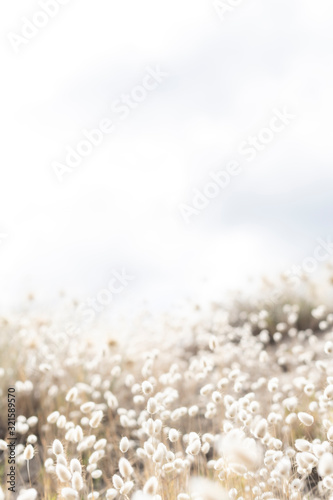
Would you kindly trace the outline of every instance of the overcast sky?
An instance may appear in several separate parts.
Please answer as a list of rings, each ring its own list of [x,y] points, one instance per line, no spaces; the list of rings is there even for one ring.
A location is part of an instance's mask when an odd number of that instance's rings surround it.
[[[1,135],[0,232],[8,236],[0,240],[0,297],[3,303],[17,303],[31,289],[41,298],[52,297],[61,289],[84,298],[107,286],[112,270],[124,268],[136,278],[117,302],[128,307],[145,299],[154,307],[166,306],[184,297],[220,297],[226,289],[246,282],[249,276],[282,271],[312,254],[317,238],[332,235],[332,181],[333,51],[332,28],[333,6],[331,0],[245,0],[225,14],[218,13],[211,0],[72,0],[60,7],[51,20],[39,15],[43,1],[17,0],[0,5],[2,43]],[[82,130],[95,129],[105,117],[114,122],[114,130],[60,182],[53,169],[54,162],[65,163],[66,150],[85,138]],[[241,169],[207,206],[185,222],[179,207],[193,204],[194,190],[202,191],[210,181],[210,171],[225,170],[231,161],[237,161]],[[277,110],[294,116],[250,162],[238,149],[251,137],[257,137],[271,122]],[[123,120],[113,106],[125,94],[131,94],[157,66],[165,76]],[[47,23],[35,31],[32,39],[20,39],[29,19]]]

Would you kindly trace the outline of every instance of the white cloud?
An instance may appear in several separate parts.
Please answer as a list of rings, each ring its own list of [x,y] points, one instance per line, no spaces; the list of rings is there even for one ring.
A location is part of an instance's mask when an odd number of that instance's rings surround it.
[[[5,170],[0,197],[0,232],[9,232],[7,243],[1,247],[0,276],[11,275],[10,294],[4,286],[3,293],[13,301],[23,281],[51,291],[59,286],[91,292],[111,267],[126,265],[139,273],[137,296],[181,296],[199,288],[203,276],[213,281],[212,290],[266,267],[278,268],[289,260],[305,254],[315,238],[330,231],[330,221],[325,219],[317,196],[311,197],[311,186],[323,194],[332,180],[331,123],[333,113],[330,25],[332,2],[248,0],[221,24],[209,2],[201,0],[163,2],[154,0],[116,2],[72,0],[52,22],[17,55],[5,44],[1,49],[5,74],[0,99],[3,111],[1,136],[4,140],[1,157]],[[190,230],[184,226],[177,210],[178,203],[186,198],[193,188],[205,183],[210,169],[222,166],[236,154],[238,144],[263,126],[273,107],[279,104],[289,106],[298,115],[297,122],[255,161],[198,219]],[[61,156],[65,146],[76,143],[83,128],[94,128],[104,116],[112,116],[110,105],[114,99],[140,82],[148,64],[158,64],[171,75],[127,121],[120,123],[115,134],[61,186],[54,176],[49,164]],[[1,6],[2,34],[20,27],[21,16],[32,16],[39,3],[21,0]],[[302,227],[302,242],[295,253],[299,234],[288,229],[294,220],[294,226]],[[239,248],[249,248],[248,260],[242,260]],[[274,246],[266,244],[274,233]],[[292,207],[292,196],[297,202],[297,210]],[[331,203],[327,196],[327,213]]]

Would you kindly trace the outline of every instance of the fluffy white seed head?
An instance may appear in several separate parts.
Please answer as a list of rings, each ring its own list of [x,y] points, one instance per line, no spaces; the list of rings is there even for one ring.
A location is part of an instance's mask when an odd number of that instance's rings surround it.
[[[56,474],[60,481],[63,482],[69,482],[71,478],[71,474],[67,467],[64,465],[59,463],[59,464],[56,465]]]
[[[8,446],[6,442],[7,441],[5,441],[1,439],[0,440],[0,450],[3,451],[7,450]]]
[[[98,410],[93,413],[91,418],[89,422],[89,425],[93,428],[97,428],[100,424],[103,418],[103,412],[102,410]]]
[[[198,414],[199,410],[198,406],[196,405],[194,405],[189,408],[188,413],[190,417],[194,417]]]
[[[93,452],[89,458],[89,464],[96,464],[105,454],[105,453],[104,449],[100,450],[97,450]]]
[[[325,389],[324,392],[325,397],[329,400],[333,399],[333,384],[328,385]]]
[[[93,402],[87,402],[83,404],[80,407],[81,412],[85,414],[90,413],[94,410],[95,406],[95,403]]]
[[[120,490],[121,495],[124,495],[125,497],[130,493],[134,486],[134,482],[132,481],[126,481],[123,486]]]
[[[328,428],[327,435],[327,439],[331,442],[333,442],[333,426],[331,426]]]
[[[78,492],[74,489],[68,487],[61,489],[62,498],[63,496],[64,500],[76,500],[80,497],[79,496]]]
[[[66,396],[66,401],[69,402],[75,402],[77,398],[78,394],[78,391],[76,387],[72,387],[68,392]]]
[[[333,455],[327,452],[323,454],[319,460],[318,467],[318,473],[321,477],[325,477],[330,475],[333,474]]]
[[[143,491],[146,495],[150,495],[152,496],[157,494],[158,488],[158,480],[155,476],[151,476],[145,484],[143,490]]]
[[[64,429],[66,425],[66,417],[64,415],[60,415],[56,423],[57,427],[61,429]]]
[[[32,445],[30,444],[28,444],[25,449],[23,455],[24,459],[27,461],[31,460],[34,456],[34,449]]]
[[[268,425],[266,419],[261,419],[257,424],[254,431],[254,435],[259,439],[262,439],[265,435],[267,431]]]
[[[99,498],[100,494],[98,491],[94,491],[90,493],[89,493],[87,497],[88,499],[89,500],[97,500]]]
[[[73,472],[72,481],[72,488],[77,491],[81,491],[83,489],[84,485],[83,479],[80,472],[79,471],[75,471]]]
[[[325,353],[329,355],[333,353],[333,342],[331,341],[327,341],[325,344],[324,349]]]
[[[67,460],[65,456],[66,455],[61,454],[59,455],[57,455],[56,460],[57,458],[57,463],[60,464],[61,464],[67,467]]]
[[[308,413],[304,412],[299,412],[298,415],[298,417],[302,424],[306,426],[311,426],[314,422],[314,417]]]
[[[149,395],[152,394],[153,390],[153,385],[148,381],[144,381],[142,384],[142,391],[145,395]]]
[[[80,442],[82,441],[84,436],[82,428],[80,425],[76,425],[74,430],[74,434],[73,434],[75,442],[79,443]]]
[[[106,493],[106,499],[109,500],[113,500],[117,497],[119,492],[118,491],[117,489],[111,488],[112,489],[108,489]]]
[[[59,455],[63,454],[64,450],[63,446],[60,440],[56,439],[53,442],[52,446],[52,450],[55,455]]]
[[[119,448],[122,453],[126,453],[128,451],[129,447],[129,441],[127,437],[123,437],[120,442],[119,447]]]
[[[107,444],[107,440],[104,438],[103,438],[99,440],[95,443],[94,448],[96,450],[100,450],[105,448]]]
[[[133,469],[130,463],[126,458],[122,457],[119,461],[119,468],[120,474],[124,477],[122,478],[127,478],[131,476],[133,473]]]
[[[124,484],[124,482],[122,478],[119,475],[115,474],[114,474],[112,478],[112,482],[116,490],[120,490]]]
[[[187,452],[191,455],[193,456],[198,455],[201,449],[201,444],[200,439],[195,439],[195,440],[191,442],[187,448]]]
[[[147,406],[147,411],[151,414],[155,414],[157,412],[158,406],[155,398],[152,397],[148,399]]]
[[[93,479],[97,479],[101,478],[103,474],[102,470],[97,469],[91,472],[91,476]]]
[[[173,428],[172,428],[169,430],[168,437],[171,442],[175,442],[178,441],[180,434],[179,436],[179,431]]]
[[[295,443],[295,447],[298,451],[305,452],[310,452],[312,448],[312,447],[311,443],[304,439],[296,439]]]
[[[52,424],[56,423],[56,422],[60,415],[59,411],[55,411],[51,413],[47,418],[47,422]]]

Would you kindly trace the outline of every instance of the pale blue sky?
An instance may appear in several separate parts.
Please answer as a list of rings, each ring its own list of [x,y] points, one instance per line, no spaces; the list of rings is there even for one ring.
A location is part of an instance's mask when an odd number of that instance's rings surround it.
[[[312,254],[317,238],[332,235],[332,118],[333,114],[332,23],[333,9],[331,1],[287,0],[246,0],[221,22],[210,0],[127,0],[123,2],[72,0],[16,55],[7,38],[9,32],[20,33],[22,16],[31,19],[40,8],[38,2],[20,0],[0,6],[3,72],[1,99],[2,112],[2,175],[0,187],[0,231],[9,235],[0,247],[1,296],[5,302],[16,303],[31,288],[41,297],[53,297],[60,288],[83,297],[95,294],[107,284],[111,269],[127,268],[137,279],[119,301],[128,307],[147,298],[150,303],[168,305],[184,296],[219,297],[226,288],[246,282],[248,276],[268,272],[274,274]],[[50,163],[63,160],[65,148],[82,140],[82,130],[95,128],[103,117],[116,118],[110,106],[122,94],[130,91],[143,80],[148,67],[158,66],[169,75],[126,120],[117,123],[116,131],[59,185]],[[237,147],[251,135],[256,135],[269,122],[273,109],[286,107],[297,117],[251,164],[243,158],[242,173],[187,226],[179,213],[179,204],[191,202],[193,188],[202,189],[209,180],[209,171],[224,168],[228,161],[241,158]]]

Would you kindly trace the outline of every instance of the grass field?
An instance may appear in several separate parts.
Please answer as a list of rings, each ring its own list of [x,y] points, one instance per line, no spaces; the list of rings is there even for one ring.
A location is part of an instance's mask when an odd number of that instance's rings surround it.
[[[263,306],[242,304],[227,310],[216,304],[204,310],[195,305],[181,316],[171,315],[152,320],[142,320],[133,325],[134,334],[126,336],[116,329],[69,335],[49,316],[34,313],[1,317],[0,375],[1,391],[0,448],[0,476],[2,487],[0,498],[37,499],[115,499],[156,500],[291,499],[333,498],[333,314],[326,306],[297,298],[282,299],[278,304]],[[15,493],[8,492],[11,454],[7,409],[15,406],[7,401],[15,401],[16,440]]]

